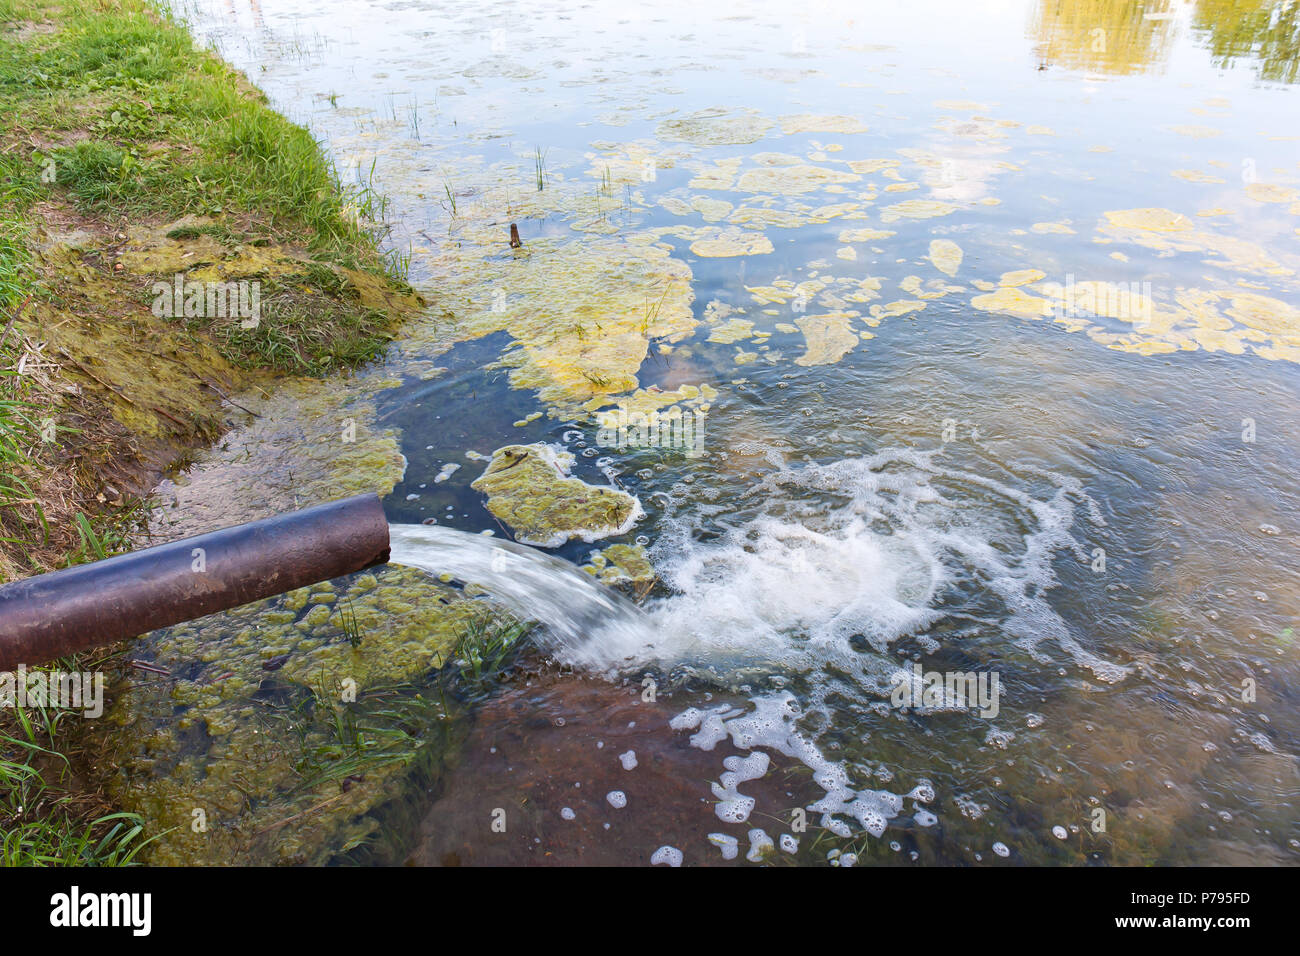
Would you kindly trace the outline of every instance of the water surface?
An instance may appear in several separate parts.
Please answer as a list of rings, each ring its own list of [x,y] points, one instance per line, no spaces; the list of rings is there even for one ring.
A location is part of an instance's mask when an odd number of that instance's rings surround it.
[[[508,536],[471,485],[496,447],[544,441],[574,454],[574,475],[635,494],[646,514],[627,535],[553,549],[574,565],[610,544],[642,543],[659,580],[642,599],[648,626],[602,630],[553,594],[521,675],[466,710],[464,738],[433,786],[407,793],[377,825],[415,862],[646,862],[660,844],[680,848],[687,863],[725,862],[719,844],[798,836],[798,849],[767,853],[768,862],[1201,864],[1296,862],[1300,703],[1294,631],[1298,594],[1295,461],[1300,461],[1300,150],[1295,9],[1263,3],[665,3],[282,2],[183,5],[199,33],[324,140],[340,171],[389,195],[390,247],[410,255],[411,280],[434,303],[377,368],[331,388],[313,421],[355,404],[390,433],[406,467],[385,503],[394,522]],[[924,672],[998,674],[997,714],[897,707],[890,695],[914,663]],[[600,416],[629,406],[679,409],[706,422],[700,448],[600,444]],[[485,551],[474,567],[443,568],[490,589],[503,572]],[[498,840],[496,809],[521,824]],[[407,561],[437,571],[446,551]]]

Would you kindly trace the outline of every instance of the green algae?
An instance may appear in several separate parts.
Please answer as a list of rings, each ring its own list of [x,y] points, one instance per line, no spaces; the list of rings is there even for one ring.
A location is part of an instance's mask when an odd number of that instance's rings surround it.
[[[568,474],[574,460],[572,455],[542,443],[529,445],[511,445],[496,449],[482,475],[470,486],[488,495],[486,506],[491,513],[509,527],[517,541],[542,547],[556,547],[573,538],[591,541],[627,532],[643,513],[636,497],[616,488],[592,486]]]
[[[464,640],[496,612],[411,569],[388,566],[333,583],[319,584],[144,637],[136,655],[149,661],[149,671],[130,672],[106,716],[104,746],[114,768],[108,789],[120,807],[141,814],[159,836],[147,859],[154,865],[326,863],[378,837],[385,805],[401,798],[418,782],[409,778],[412,764],[440,765],[457,736],[444,699],[420,690],[427,674],[445,666]],[[327,594],[336,599],[330,604],[312,603]]]
[[[678,119],[664,121],[656,128],[656,136],[662,140],[672,142],[686,142],[695,145],[709,146],[750,144],[766,136],[775,124],[754,110],[732,111],[720,108],[712,108],[699,111]]]
[[[614,544],[592,554],[587,564],[581,565],[580,569],[607,585],[612,586],[623,584],[644,584],[655,580],[656,576],[645,550],[640,544]]]

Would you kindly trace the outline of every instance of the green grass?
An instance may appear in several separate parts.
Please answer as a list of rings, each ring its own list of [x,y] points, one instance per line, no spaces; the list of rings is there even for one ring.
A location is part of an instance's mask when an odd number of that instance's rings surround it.
[[[87,820],[59,785],[72,766],[61,750],[63,713],[50,708],[14,708],[12,729],[0,735],[0,866],[129,866],[154,837],[144,837],[144,822],[137,814],[106,813]]]
[[[304,236],[313,252],[327,253],[353,268],[382,265],[376,239],[385,227],[365,214],[382,210],[382,201],[369,182],[346,186],[313,135],[268,107],[262,94],[214,56],[194,51],[188,31],[160,6],[141,0],[114,0],[105,4],[63,0],[9,0],[7,17],[37,21],[49,17],[65,28],[19,41],[0,32],[0,105],[10,132],[32,130],[67,134],[90,127],[93,138],[53,149],[59,182],[85,213],[124,213],[131,217],[247,212],[263,216],[270,228]],[[350,213],[361,209],[360,221]]]

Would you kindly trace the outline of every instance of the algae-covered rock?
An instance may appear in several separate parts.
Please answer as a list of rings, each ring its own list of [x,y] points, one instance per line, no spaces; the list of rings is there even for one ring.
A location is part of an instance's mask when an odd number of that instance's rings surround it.
[[[589,542],[627,532],[644,512],[634,496],[615,488],[594,486],[568,475],[574,461],[573,456],[553,446],[536,443],[529,445],[510,445],[496,450],[484,472],[470,487],[488,494],[487,509],[508,526],[519,542],[544,547],[556,547],[575,537]]]

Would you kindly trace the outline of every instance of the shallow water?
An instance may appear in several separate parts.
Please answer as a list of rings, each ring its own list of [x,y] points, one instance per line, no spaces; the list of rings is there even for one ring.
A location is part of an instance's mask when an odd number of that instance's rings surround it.
[[[754,827],[776,840],[808,819],[797,850],[767,859],[823,863],[835,851],[878,863],[1275,863],[1300,855],[1300,702],[1294,630],[1298,599],[1295,461],[1300,460],[1300,173],[1295,59],[1249,4],[1073,3],[913,4],[493,4],[274,2],[184,6],[199,33],[326,142],[340,169],[390,195],[391,246],[411,252],[411,281],[435,303],[377,369],[328,389],[309,422],[364,400],[407,463],[385,504],[400,530],[395,560],[480,583],[521,616],[543,620],[534,671],[466,711],[467,737],[434,785],[379,821],[417,862],[646,862],[660,844],[682,849],[687,863],[724,860],[710,832],[736,836],[743,864]],[[574,476],[635,494],[646,513],[628,534],[553,549],[572,564],[613,543],[644,542],[659,582],[642,603],[648,626],[598,626],[584,581],[481,543],[450,558],[443,529],[506,534],[472,484],[496,447],[546,441],[574,454]],[[952,706],[898,707],[892,697],[916,663],[926,672],[998,675],[997,714]],[[704,424],[698,446],[609,442],[597,413],[675,406]],[[760,753],[772,761],[761,779],[726,783],[723,759]],[[588,798],[622,779],[626,808]],[[628,772],[616,760],[629,748],[650,756]],[[178,482],[175,522],[196,511]],[[520,826],[498,841],[496,809]],[[508,248],[509,224],[518,223],[524,250]],[[566,801],[555,780],[587,792]]]

